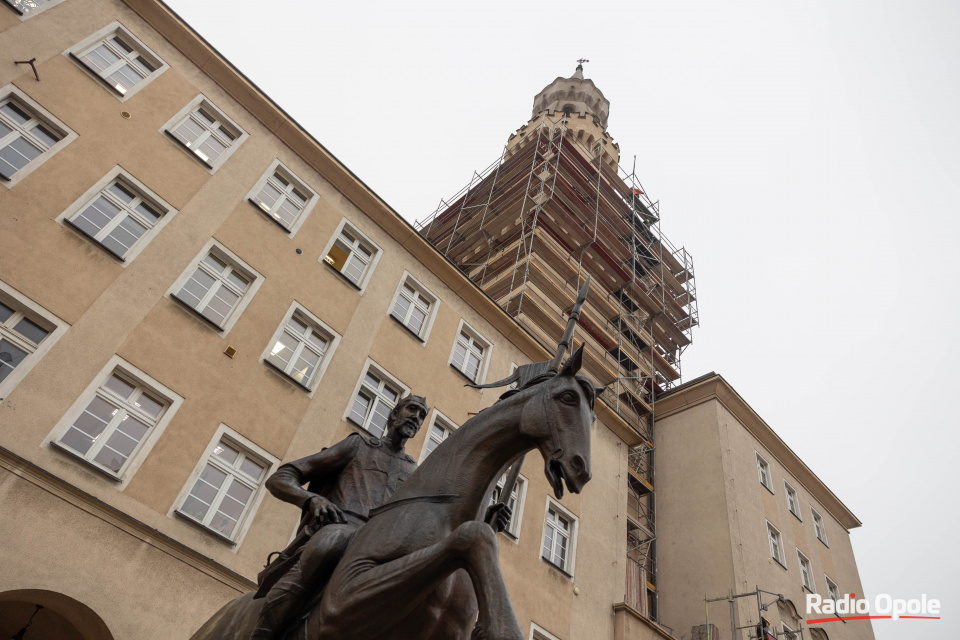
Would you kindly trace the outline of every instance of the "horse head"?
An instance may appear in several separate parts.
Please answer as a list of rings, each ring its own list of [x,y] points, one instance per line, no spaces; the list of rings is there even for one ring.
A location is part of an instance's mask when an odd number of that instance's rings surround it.
[[[597,392],[592,382],[578,372],[582,364],[582,345],[567,361],[559,372],[537,381],[532,381],[528,388],[532,393],[523,406],[521,414],[520,427],[521,434],[532,440],[544,459],[546,476],[558,499],[562,497],[564,482],[571,493],[579,493],[591,477],[590,446],[590,429],[596,418],[593,408]]]

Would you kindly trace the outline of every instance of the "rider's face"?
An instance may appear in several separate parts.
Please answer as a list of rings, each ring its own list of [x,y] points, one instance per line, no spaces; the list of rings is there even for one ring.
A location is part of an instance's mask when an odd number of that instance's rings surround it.
[[[408,439],[416,435],[427,413],[426,408],[416,403],[410,402],[401,405],[397,411],[395,417],[394,427],[403,439]]]

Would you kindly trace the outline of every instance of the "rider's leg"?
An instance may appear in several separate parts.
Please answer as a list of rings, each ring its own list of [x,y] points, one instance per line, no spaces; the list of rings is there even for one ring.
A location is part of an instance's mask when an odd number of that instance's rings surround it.
[[[356,532],[358,528],[348,525],[329,525],[321,529],[308,540],[297,563],[268,592],[264,597],[251,640],[269,640],[275,638],[293,621],[293,617],[326,583]]]
[[[465,569],[470,576],[479,606],[478,627],[489,640],[523,640],[524,636],[515,615],[498,563],[498,549],[496,535],[488,524],[472,521],[461,525],[442,541],[381,565],[355,564],[342,569],[321,604],[322,612],[316,633],[320,638],[336,632],[338,638],[363,638],[376,635],[400,621],[419,604],[411,600],[410,594],[426,594],[434,589],[456,569]]]

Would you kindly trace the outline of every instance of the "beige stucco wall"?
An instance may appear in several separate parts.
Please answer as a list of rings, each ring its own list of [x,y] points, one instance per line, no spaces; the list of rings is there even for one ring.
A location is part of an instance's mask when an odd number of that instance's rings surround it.
[[[260,504],[239,544],[234,546],[169,513],[221,422],[284,462],[334,443],[355,429],[343,419],[368,357],[459,424],[495,401],[500,392],[465,389],[463,378],[447,365],[461,318],[494,344],[485,380],[505,378],[512,364],[531,359],[455,290],[336,189],[326,177],[281,142],[264,123],[256,119],[197,66],[123,3],[102,0],[67,0],[23,22],[0,10],[0,60],[37,56],[38,83],[26,67],[0,64],[0,86],[12,82],[79,136],[11,189],[0,187],[0,216],[0,280],[69,324],[65,334],[0,403],[0,446],[78,491],[72,500],[57,498],[34,479],[4,475],[0,485],[4,533],[0,561],[16,569],[3,573],[0,591],[39,588],[62,592],[87,604],[103,618],[117,639],[184,638],[259,571],[268,553],[287,544],[298,516],[296,508],[269,498]],[[522,473],[529,480],[519,542],[502,538],[503,568],[523,628],[534,621],[564,640],[614,636],[613,604],[622,601],[625,569],[625,443],[600,421],[593,427],[593,480],[580,496],[565,496],[561,504],[579,519],[575,574],[568,577],[539,558],[548,490],[540,455],[531,454]],[[185,399],[141,465],[120,484],[47,443],[53,429],[113,356],[119,356]],[[118,164],[179,211],[136,258],[123,265],[55,218]],[[228,333],[222,335],[166,295],[212,237],[263,276],[263,282]],[[123,104],[62,52],[117,19],[171,66]],[[343,336],[316,391],[309,395],[259,361],[292,302],[297,301]],[[231,157],[212,174],[158,130],[201,92],[249,134]],[[292,240],[244,199],[254,184],[278,157],[321,197]],[[382,249],[381,257],[362,295],[320,262],[321,254],[344,216]],[[397,287],[406,269],[441,299],[426,345],[413,338],[388,317]],[[102,515],[113,510],[124,515],[134,534]],[[406,448],[419,460],[426,428]],[[228,345],[238,350],[232,359],[222,353]],[[192,553],[190,564],[177,555],[185,549]]]

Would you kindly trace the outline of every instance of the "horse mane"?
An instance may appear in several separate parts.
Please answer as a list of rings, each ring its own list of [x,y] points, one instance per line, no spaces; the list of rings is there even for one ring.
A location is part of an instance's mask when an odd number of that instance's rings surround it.
[[[500,395],[497,402],[503,401],[515,395],[554,378],[559,373],[551,371],[535,377],[528,381],[522,386],[508,390]],[[597,392],[596,388],[591,380],[577,372],[575,379],[582,389],[589,402],[589,405],[593,410]]]

